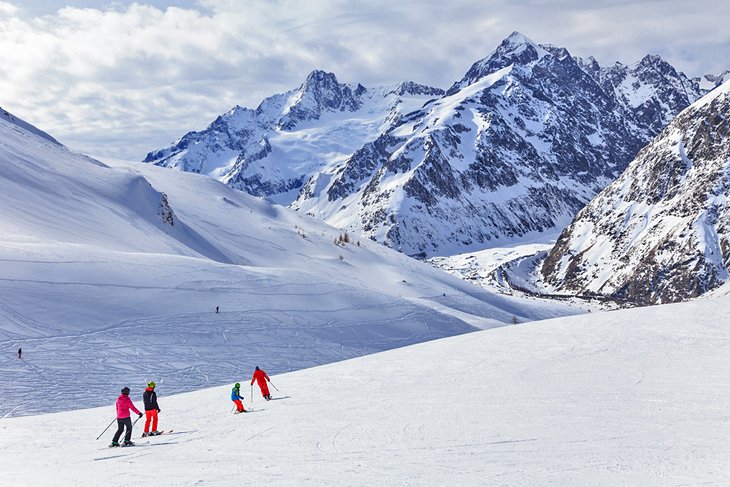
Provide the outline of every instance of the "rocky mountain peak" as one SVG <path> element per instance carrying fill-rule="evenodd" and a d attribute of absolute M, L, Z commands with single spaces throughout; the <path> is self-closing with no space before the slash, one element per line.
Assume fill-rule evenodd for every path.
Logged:
<path fill-rule="evenodd" d="M 592 56 L 588 56 L 590 57 L 584 59 L 578 57 L 574 58 L 574 59 L 581 69 L 590 75 L 595 81 L 600 82 L 600 77 L 601 67 L 597 60 Z"/>
<path fill-rule="evenodd" d="M 306 120 L 314 120 L 319 119 L 323 111 L 357 111 L 361 105 L 361 98 L 367 91 L 362 85 L 358 85 L 354 90 L 348 85 L 339 83 L 334 74 L 319 70 L 311 72 L 305 81 L 290 99 L 288 110 L 281 119 L 279 125 L 282 129 L 291 130 L 299 123 Z"/>
<path fill-rule="evenodd" d="M 301 88 L 304 91 L 323 93 L 339 89 L 340 85 L 334 73 L 331 73 L 320 70 L 313 70 L 307 77 Z"/>
<path fill-rule="evenodd" d="M 651 76 L 655 78 L 658 78 L 670 76 L 674 78 L 679 76 L 677 72 L 673 66 L 664 60 L 661 56 L 654 54 L 649 54 L 642 58 L 636 65 L 634 71 L 638 74 L 642 74 Z"/>
<path fill-rule="evenodd" d="M 528 65 L 536 61 L 548 53 L 543 47 L 537 44 L 524 35 L 515 31 L 500 43 L 496 50 L 491 53 L 488 57 L 474 63 L 463 78 L 448 90 L 447 95 L 452 94 L 482 78 L 510 65 Z"/>
<path fill-rule="evenodd" d="M 390 93 L 400 96 L 407 95 L 418 95 L 437 96 L 441 96 L 446 92 L 442 89 L 433 87 L 416 83 L 412 81 L 405 81 L 398 84 Z"/>
<path fill-rule="evenodd" d="M 527 46 L 531 46 L 535 48 L 540 47 L 535 42 L 523 34 L 517 31 L 513 31 L 509 36 L 502 41 L 496 51 L 497 52 L 513 52 L 521 49 Z"/>

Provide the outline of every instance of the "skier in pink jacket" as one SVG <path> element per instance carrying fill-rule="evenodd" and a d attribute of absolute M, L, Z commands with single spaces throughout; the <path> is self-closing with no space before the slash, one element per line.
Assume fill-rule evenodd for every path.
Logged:
<path fill-rule="evenodd" d="M 130 446 L 134 446 L 134 444 L 131 440 L 132 430 L 132 422 L 130 416 L 130 410 L 134 411 L 141 418 L 143 414 L 135 407 L 129 396 L 130 389 L 127 387 L 122 388 L 120 396 L 117 398 L 116 405 L 118 428 L 109 447 Z M 119 440 L 120 436 L 126 427 L 126 432 L 124 441 L 122 445 L 120 445 Z"/>

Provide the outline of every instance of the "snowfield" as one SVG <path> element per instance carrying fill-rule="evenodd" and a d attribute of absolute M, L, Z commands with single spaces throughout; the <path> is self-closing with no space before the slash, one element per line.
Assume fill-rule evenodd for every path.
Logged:
<path fill-rule="evenodd" d="M 511 323 L 514 315 L 520 322 L 578 313 L 580 309 L 495 295 L 370 241 L 334 245 L 343 232 L 313 219 L 234 190 L 211 178 L 142 164 L 111 161 L 103 163 L 75 153 L 25 126 L 17 119 L 0 119 L 0 273 L 0 353 L 0 418 L 100 406 L 119 390 L 119 381 L 142 384 L 153 378 L 173 394 L 227 383 L 259 364 L 273 374 L 324 364 L 415 343 Z M 25 358 L 18 361 L 15 351 L 22 346 Z"/>
<path fill-rule="evenodd" d="M 727 296 L 688 303 L 591 314 L 493 329 L 429 342 L 305 370 L 272 376 L 277 401 L 265 402 L 256 390 L 251 414 L 231 415 L 230 385 L 170 396 L 166 385 L 159 385 L 160 429 L 174 429 L 173 435 L 137 440 L 137 447 L 107 449 L 112 432 L 94 440 L 114 417 L 113 403 L 118 391 L 109 391 L 106 407 L 32 417 L 0 419 L 3 483 L 7 485 L 139 485 L 152 481 L 167 486 L 259 484 L 284 485 L 524 485 L 597 486 L 636 485 L 646 486 L 725 485 L 730 475 L 730 363 L 730 301 Z M 251 405 L 248 382 L 251 370 L 230 379 L 241 381 L 247 406 Z M 144 384 L 130 383 L 133 398 L 139 407 Z"/>

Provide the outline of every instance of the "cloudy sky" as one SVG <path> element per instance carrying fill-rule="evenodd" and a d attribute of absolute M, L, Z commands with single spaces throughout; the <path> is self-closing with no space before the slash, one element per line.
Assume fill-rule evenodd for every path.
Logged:
<path fill-rule="evenodd" d="M 217 116 L 237 104 L 255 108 L 264 97 L 298 87 L 313 68 L 334 72 L 340 81 L 371 86 L 397 83 L 407 79 L 444 88 L 461 78 L 472 63 L 488 55 L 511 31 L 519 31 L 535 41 L 566 47 L 574 56 L 595 56 L 601 64 L 635 62 L 648 53 L 659 54 L 690 77 L 730 70 L 730 2 L 711 0 L 615 1 L 590 0 L 197 0 L 140 0 L 136 2 L 99 0 L 0 0 L 0 106 L 50 133 L 70 147 L 93 155 L 141 160 L 147 152 L 165 146 L 188 131 L 203 129 Z"/>

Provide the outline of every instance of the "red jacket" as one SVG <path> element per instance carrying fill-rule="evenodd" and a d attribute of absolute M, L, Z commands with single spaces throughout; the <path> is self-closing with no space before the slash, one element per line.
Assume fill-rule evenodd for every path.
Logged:
<path fill-rule="evenodd" d="M 133 410 L 136 414 L 141 414 L 139 410 L 135 407 L 132 401 L 129 396 L 121 393 L 116 402 L 117 419 L 129 418 L 130 414 L 129 409 Z"/>
<path fill-rule="evenodd" d="M 259 385 L 266 383 L 263 381 L 270 381 L 269 377 L 268 376 L 264 371 L 259 369 L 254 371 L 251 382 L 252 386 L 254 382 L 255 379 Z"/>

